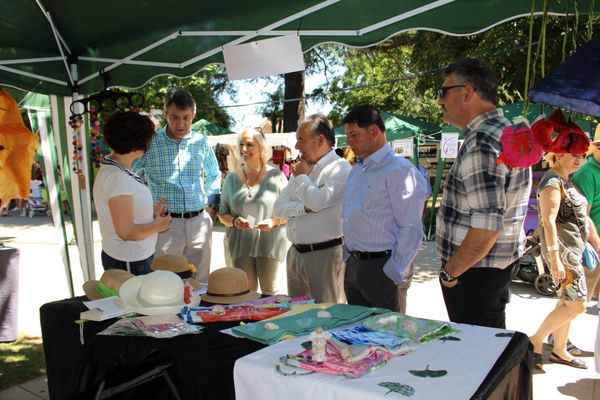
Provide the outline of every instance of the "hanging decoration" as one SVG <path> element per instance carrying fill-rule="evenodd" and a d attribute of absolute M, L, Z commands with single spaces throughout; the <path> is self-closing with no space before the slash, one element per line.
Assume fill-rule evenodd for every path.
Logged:
<path fill-rule="evenodd" d="M 89 109 L 90 133 L 90 158 L 96 167 L 100 167 L 101 162 L 102 158 L 102 148 L 100 142 L 101 134 L 100 123 L 98 119 L 98 111 L 94 108 Z"/>
<path fill-rule="evenodd" d="M 73 113 L 69 118 L 69 126 L 73 129 L 72 142 L 73 146 L 72 163 L 72 168 L 73 172 L 79 176 L 83 176 L 83 158 L 82 151 L 83 147 L 82 142 L 81 127 L 83 122 L 82 115 Z"/>

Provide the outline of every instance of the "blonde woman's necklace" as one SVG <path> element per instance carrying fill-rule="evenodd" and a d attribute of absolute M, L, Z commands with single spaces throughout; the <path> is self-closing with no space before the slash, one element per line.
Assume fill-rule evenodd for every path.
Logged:
<path fill-rule="evenodd" d="M 252 198 L 255 194 L 255 190 L 256 184 L 260 178 L 261 175 L 264 167 L 264 163 L 261 163 L 261 167 L 257 175 L 255 185 L 251 186 L 245 170 L 245 166 L 242 166 L 243 173 L 244 177 L 244 185 L 247 189 L 248 193 L 248 198 Z"/>

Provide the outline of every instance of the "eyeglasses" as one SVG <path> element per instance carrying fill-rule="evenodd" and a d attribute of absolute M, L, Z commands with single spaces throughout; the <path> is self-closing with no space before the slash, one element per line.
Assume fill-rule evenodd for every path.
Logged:
<path fill-rule="evenodd" d="M 443 86 L 437 91 L 438 97 L 439 98 L 444 98 L 448 90 L 455 88 L 464 87 L 467 85 L 462 85 Z"/>
<path fill-rule="evenodd" d="M 600 142 L 598 143 L 592 143 L 594 144 L 592 145 L 598 149 L 600 149 Z"/>

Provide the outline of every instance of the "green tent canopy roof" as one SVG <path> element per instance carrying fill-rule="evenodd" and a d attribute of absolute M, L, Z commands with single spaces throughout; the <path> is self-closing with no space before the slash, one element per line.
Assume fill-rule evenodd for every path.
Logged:
<path fill-rule="evenodd" d="M 440 126 L 435 124 L 424 121 L 413 117 L 397 115 L 383 111 L 382 115 L 386 130 L 386 139 L 390 141 L 412 137 L 417 137 L 422 142 L 434 140 L 433 135 L 439 134 L 442 130 Z M 346 146 L 346 138 L 344 125 L 340 125 L 334 130 L 337 141 L 337 147 L 342 147 Z"/>
<path fill-rule="evenodd" d="M 182 77 L 190 76 L 211 63 L 223 63 L 223 47 L 286 35 L 299 35 L 303 52 L 324 42 L 337 42 L 348 46 L 363 47 L 373 45 L 401 32 L 412 30 L 427 30 L 456 35 L 464 35 L 478 33 L 504 22 L 531 15 L 532 2 L 523 0 L 405 0 L 372 2 L 361 0 L 268 0 L 256 1 L 238 0 L 214 1 L 180 0 L 175 10 L 172 3 L 161 0 L 133 1 L 107 0 L 1 0 L 0 8 L 0 84 L 46 94 L 71 95 L 75 89 L 83 95 L 102 91 L 106 86 L 139 87 L 155 76 L 167 74 Z M 552 15 L 578 12 L 582 15 L 587 14 L 593 4 L 597 14 L 600 9 L 600 2 L 589 0 L 549 1 L 548 12 Z M 533 3 L 535 14 L 541 14 L 545 1 L 538 0 Z"/>

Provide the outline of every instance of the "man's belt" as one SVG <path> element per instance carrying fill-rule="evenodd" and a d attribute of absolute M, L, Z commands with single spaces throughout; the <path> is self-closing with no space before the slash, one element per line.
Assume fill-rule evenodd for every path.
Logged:
<path fill-rule="evenodd" d="M 187 219 L 195 217 L 203 213 L 203 208 L 202 210 L 179 213 L 170 212 L 169 215 L 174 218 L 182 218 Z"/>
<path fill-rule="evenodd" d="M 336 238 L 328 241 L 311 244 L 292 244 L 299 253 L 304 253 L 309 252 L 316 251 L 329 248 L 339 245 L 343 244 L 343 240 L 340 236 L 340 238 Z"/>
<path fill-rule="evenodd" d="M 387 251 L 371 252 L 367 252 L 353 251 L 349 253 L 356 259 L 363 260 L 377 259 L 391 255 L 391 250 L 385 250 Z"/>

